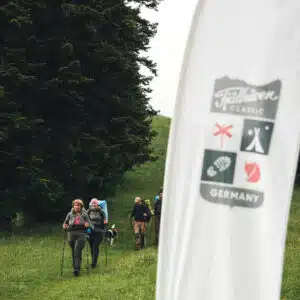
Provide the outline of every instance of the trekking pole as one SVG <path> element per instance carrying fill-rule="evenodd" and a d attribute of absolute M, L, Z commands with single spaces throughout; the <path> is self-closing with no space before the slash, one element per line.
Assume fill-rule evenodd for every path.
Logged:
<path fill-rule="evenodd" d="M 146 237 L 147 232 L 146 230 L 143 236 L 143 240 L 142 245 L 143 243 L 143 248 L 146 249 L 147 247 L 147 235 Z"/>
<path fill-rule="evenodd" d="M 86 250 L 87 248 L 86 252 L 87 266 L 87 272 L 90 273 L 89 258 L 89 243 L 87 240 L 87 245 Z"/>
<path fill-rule="evenodd" d="M 105 265 L 107 268 L 108 260 L 108 248 L 107 250 L 108 246 L 108 242 L 106 240 L 105 245 L 106 259 L 106 265 Z"/>
<path fill-rule="evenodd" d="M 151 233 L 150 231 L 151 238 L 151 242 L 154 243 L 155 241 L 155 215 L 152 216 L 151 225 Z"/>
<path fill-rule="evenodd" d="M 64 258 L 65 248 L 66 242 L 66 238 L 67 232 L 68 231 L 64 230 L 64 240 L 62 252 L 61 265 L 61 271 L 60 273 L 62 277 L 63 274 Z"/>
<path fill-rule="evenodd" d="M 152 216 L 150 221 L 149 223 L 149 227 L 147 231 L 149 235 L 149 245 L 150 243 L 150 246 L 153 241 L 152 233 L 153 231 L 153 216 Z"/>
<path fill-rule="evenodd" d="M 132 222 L 131 218 L 130 220 L 129 218 L 130 228 L 134 235 L 134 228 Z"/>
<path fill-rule="evenodd" d="M 143 225 L 139 225 L 139 231 L 140 245 L 140 250 L 144 248 L 144 237 L 142 233 L 142 229 L 141 226 Z"/>
<path fill-rule="evenodd" d="M 89 229 L 88 227 L 86 230 L 86 250 L 87 248 L 86 252 L 86 256 L 87 268 L 87 272 L 90 273 L 89 257 L 89 241 L 90 237 L 89 234 L 91 231 L 90 227 Z"/>

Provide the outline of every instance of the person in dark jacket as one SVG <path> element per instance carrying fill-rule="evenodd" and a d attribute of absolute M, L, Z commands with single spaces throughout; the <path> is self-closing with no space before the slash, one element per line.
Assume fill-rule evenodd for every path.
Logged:
<path fill-rule="evenodd" d="M 90 245 L 92 260 L 91 268 L 95 268 L 96 267 L 99 255 L 99 249 L 100 245 L 103 240 L 105 229 L 105 224 L 107 224 L 107 221 L 105 213 L 101 208 L 99 205 L 99 200 L 95 198 L 93 198 L 90 203 L 90 207 L 87 211 L 87 213 L 90 219 L 93 226 L 92 231 L 90 235 L 89 241 Z"/>
<path fill-rule="evenodd" d="M 161 215 L 161 211 L 163 195 L 162 191 L 159 195 L 159 199 L 155 202 L 155 211 L 154 209 L 155 217 L 155 236 L 156 242 L 158 245 L 159 239 L 160 225 Z"/>
<path fill-rule="evenodd" d="M 63 224 L 63 228 L 68 231 L 68 242 L 70 246 L 72 251 L 73 271 L 74 276 L 78 276 L 80 272 L 81 265 L 82 259 L 82 252 L 85 246 L 86 241 L 87 237 L 86 229 L 91 227 L 92 225 L 86 212 L 84 209 L 83 201 L 79 199 L 75 199 L 72 203 L 72 210 L 67 215 Z"/>
<path fill-rule="evenodd" d="M 161 187 L 159 191 L 155 196 L 154 199 L 155 201 L 159 200 L 160 196 L 159 196 L 162 192 L 163 194 L 163 187 Z"/>
<path fill-rule="evenodd" d="M 151 214 L 147 206 L 143 204 L 142 205 L 142 200 L 140 197 L 136 197 L 135 200 L 135 204 L 133 208 L 132 212 L 130 216 L 130 222 L 133 217 L 134 219 L 134 223 L 133 228 L 135 236 L 135 240 L 136 250 L 139 250 L 145 246 L 146 223 L 146 222 L 149 218 Z"/>

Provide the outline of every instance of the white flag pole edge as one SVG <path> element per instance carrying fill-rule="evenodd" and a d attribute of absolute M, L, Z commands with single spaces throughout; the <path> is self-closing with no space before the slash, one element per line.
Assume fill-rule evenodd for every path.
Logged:
<path fill-rule="evenodd" d="M 194 21 L 197 19 L 198 14 L 202 11 L 205 4 L 205 0 L 198 0 L 193 15 L 185 48 L 181 65 L 179 78 L 177 88 L 173 117 L 171 123 L 169 134 L 167 152 L 165 167 L 164 181 L 163 188 L 164 198 L 162 206 L 162 210 L 160 228 L 160 233 L 159 237 L 160 241 L 164 240 L 165 235 L 168 235 L 170 228 L 167 228 L 164 221 L 166 215 L 172 213 L 172 199 L 168 200 L 171 193 L 170 188 L 173 185 L 171 184 L 172 178 L 172 174 L 174 174 L 173 165 L 173 161 L 174 157 L 172 154 L 175 143 L 176 135 L 178 131 L 178 122 L 173 121 L 180 118 L 181 112 L 183 108 L 183 104 L 180 100 L 182 97 L 182 88 L 185 84 L 185 77 L 187 70 L 187 63 L 190 57 L 191 47 L 193 42 L 192 38 L 195 27 L 198 24 Z M 167 297 L 163 299 L 159 298 L 162 285 L 167 284 L 162 282 L 161 272 L 164 268 L 163 263 L 159 257 L 163 257 L 163 250 L 160 243 L 158 247 L 157 277 L 156 280 L 156 300 L 171 300 L 171 298 Z M 172 252 L 176 249 L 172 246 L 169 252 L 168 249 L 164 249 L 168 252 L 170 259 L 172 256 Z M 170 274 L 174 274 L 174 272 L 170 270 Z"/>

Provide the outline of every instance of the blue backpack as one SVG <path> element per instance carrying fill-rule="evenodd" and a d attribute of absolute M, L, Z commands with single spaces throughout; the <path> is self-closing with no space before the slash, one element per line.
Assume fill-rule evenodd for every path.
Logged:
<path fill-rule="evenodd" d="M 99 206 L 101 207 L 104 212 L 105 213 L 107 222 L 108 222 L 108 212 L 107 201 L 105 200 L 100 200 L 99 202 Z"/>
<path fill-rule="evenodd" d="M 98 203 L 99 207 L 104 211 L 106 217 L 107 223 L 108 221 L 108 212 L 107 201 L 105 200 L 100 200 Z M 91 208 L 91 205 L 90 206 Z"/>

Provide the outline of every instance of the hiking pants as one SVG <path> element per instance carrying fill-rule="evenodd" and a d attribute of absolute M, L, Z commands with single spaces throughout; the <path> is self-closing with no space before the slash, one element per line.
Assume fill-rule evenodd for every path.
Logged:
<path fill-rule="evenodd" d="M 160 215 L 155 215 L 155 235 L 156 243 L 160 242 L 159 241 L 160 224 L 161 215 L 159 214 Z"/>
<path fill-rule="evenodd" d="M 99 247 L 103 239 L 103 232 L 95 232 L 93 231 L 90 236 L 89 242 L 90 246 L 91 253 L 92 259 L 92 265 L 96 266 L 98 260 L 99 252 Z"/>
<path fill-rule="evenodd" d="M 134 230 L 135 236 L 136 248 L 139 249 L 140 249 L 141 245 L 141 242 L 142 240 L 143 242 L 146 231 L 146 226 L 145 222 L 139 221 L 135 221 L 134 224 Z"/>
<path fill-rule="evenodd" d="M 72 232 L 68 232 L 68 241 L 72 251 L 72 258 L 73 266 L 74 270 L 80 271 L 81 264 L 82 260 L 82 252 L 86 242 L 87 237 L 85 232 L 79 231 L 70 231 Z"/>

